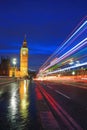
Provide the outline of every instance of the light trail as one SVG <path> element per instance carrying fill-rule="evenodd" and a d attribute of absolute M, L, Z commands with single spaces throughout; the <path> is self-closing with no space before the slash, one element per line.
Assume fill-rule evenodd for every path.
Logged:
<path fill-rule="evenodd" d="M 48 66 L 42 71 L 44 71 L 50 67 L 56 64 L 68 56 L 76 51 L 83 46 L 87 44 L 87 38 L 85 39 L 78 44 L 70 50 L 63 55 L 56 61 L 53 63 L 51 63 L 53 64 Z"/>
<path fill-rule="evenodd" d="M 63 48 L 83 27 L 86 26 L 84 30 L 86 30 L 87 29 L 87 20 L 74 32 L 72 36 L 70 36 L 70 38 L 68 40 L 66 40 L 66 42 L 60 48 L 58 47 L 55 52 L 48 58 L 48 60 L 43 64 L 40 69 L 42 69 L 47 63 L 55 55 L 59 52 L 60 53 L 61 51 L 65 49 Z M 77 34 L 80 35 L 80 34 Z M 80 33 L 82 33 L 80 32 Z M 69 44 L 70 45 L 70 43 Z M 60 52 L 59 52 L 60 51 Z"/>
<path fill-rule="evenodd" d="M 78 58 L 74 58 L 74 56 L 78 55 L 77 54 L 77 53 L 73 56 L 73 61 L 74 60 L 73 64 L 75 64 L 75 62 L 80 61 L 80 59 L 86 58 L 87 57 L 87 53 L 86 55 L 83 55 Z M 70 60 L 71 59 L 72 59 L 72 56 L 70 59 L 69 59 L 67 60 L 64 61 L 66 62 L 62 62 L 59 67 L 61 67 L 67 64 L 69 65 L 70 65 L 69 62 L 70 64 Z M 87 50 L 87 49 L 86 48 L 86 50 Z M 71 63 L 71 65 L 72 65 L 72 64 Z"/>
<path fill-rule="evenodd" d="M 76 31 L 75 31 L 76 27 L 74 30 L 75 32 L 68 38 L 69 39 L 65 41 L 63 45 L 62 43 L 62 46 L 58 47 L 54 53 L 49 57 L 45 63 L 41 66 L 37 75 L 37 77 L 42 75 L 46 76 L 45 75 L 53 74 L 59 72 L 65 71 L 71 69 L 73 69 L 77 67 L 84 66 L 87 60 L 86 61 L 86 57 L 85 53 L 86 55 L 87 45 L 87 16 L 85 22 L 82 23 L 82 25 L 78 27 Z M 75 65 L 74 65 L 76 60 L 78 60 L 81 62 L 77 65 L 79 66 Z M 73 63 L 71 67 L 70 64 L 69 65 L 71 59 L 73 59 Z M 62 67 L 60 70 L 55 70 L 59 68 Z"/>
<path fill-rule="evenodd" d="M 72 69 L 83 66 L 87 65 L 87 62 L 80 64 L 69 67 L 61 69 L 51 72 L 46 73 L 46 75 L 52 74 L 64 71 Z"/>

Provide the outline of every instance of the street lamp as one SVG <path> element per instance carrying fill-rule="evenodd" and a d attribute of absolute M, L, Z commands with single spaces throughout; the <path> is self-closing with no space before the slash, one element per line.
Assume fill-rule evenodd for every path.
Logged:
<path fill-rule="evenodd" d="M 14 57 L 12 61 L 13 65 L 13 77 L 15 77 L 15 67 L 17 63 L 17 59 L 15 58 Z"/>
<path fill-rule="evenodd" d="M 13 58 L 13 65 L 15 66 L 17 62 L 17 59 L 15 58 Z"/>
<path fill-rule="evenodd" d="M 73 77 L 75 75 L 75 71 L 73 71 L 72 73 Z"/>

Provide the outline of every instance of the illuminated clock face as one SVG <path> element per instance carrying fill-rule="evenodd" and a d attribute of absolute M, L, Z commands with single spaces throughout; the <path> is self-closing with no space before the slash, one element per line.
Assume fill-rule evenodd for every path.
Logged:
<path fill-rule="evenodd" d="M 26 55 L 26 51 L 23 51 L 23 55 Z"/>

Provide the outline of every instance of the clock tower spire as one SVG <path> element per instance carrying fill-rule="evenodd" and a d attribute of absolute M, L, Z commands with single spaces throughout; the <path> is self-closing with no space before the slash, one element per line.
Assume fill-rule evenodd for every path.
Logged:
<path fill-rule="evenodd" d="M 27 46 L 26 35 L 25 33 L 23 44 L 23 48 L 24 46 L 26 49 Z"/>

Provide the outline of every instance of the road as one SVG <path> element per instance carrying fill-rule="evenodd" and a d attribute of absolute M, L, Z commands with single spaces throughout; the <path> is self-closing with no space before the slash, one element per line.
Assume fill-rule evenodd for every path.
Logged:
<path fill-rule="evenodd" d="M 6 84 L 0 85 L 0 130 L 30 130 L 28 129 L 32 130 L 36 130 L 35 129 L 39 130 L 39 124 L 37 120 L 38 119 L 37 116 L 37 112 L 35 102 L 37 101 L 35 101 L 36 99 L 35 95 L 34 86 L 32 82 L 31 84 L 29 80 L 21 80 L 23 81 L 18 81 L 8 84 Z"/>
<path fill-rule="evenodd" d="M 55 82 L 57 81 L 39 81 L 38 83 L 36 82 L 38 88 L 39 85 L 39 90 L 40 88 L 42 92 L 46 99 L 48 103 L 52 110 L 55 117 L 59 123 L 60 124 L 60 128 L 63 130 L 73 129 L 78 130 L 82 129 L 83 130 L 87 130 L 87 89 L 86 87 L 87 85 L 79 82 L 66 81 L 62 80 L 63 81 L 58 80 L 60 81 Z M 68 119 L 69 119 L 70 124 L 68 123 Z M 54 105 L 53 107 L 52 103 L 53 101 Z M 66 121 L 65 116 L 67 119 L 68 117 L 67 121 Z M 56 112 L 56 113 L 54 112 L 55 110 Z M 60 119 L 58 117 L 59 115 Z M 60 112 L 61 110 L 61 114 Z M 64 125 L 63 123 L 64 121 Z M 71 120 L 73 121 L 70 121 Z"/>
<path fill-rule="evenodd" d="M 36 130 L 42 130 L 42 125 L 45 129 L 43 130 L 47 130 L 46 128 L 50 126 L 50 130 L 60 130 L 87 130 L 87 100 L 86 102 L 87 96 L 87 91 L 86 84 L 84 83 L 77 82 L 65 80 L 63 79 L 64 80 L 52 81 L 34 81 L 30 82 L 29 80 L 22 80 L 7 84 L 8 83 L 0 85 L 0 130 Z M 38 116 L 38 112 L 42 116 L 43 117 Z M 40 119 L 42 119 L 42 122 L 40 122 Z M 39 105 L 37 108 L 37 104 L 39 104 Z M 49 124 L 47 126 L 46 122 L 47 123 Z"/>

